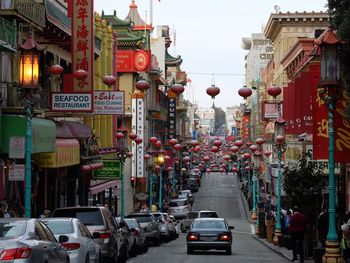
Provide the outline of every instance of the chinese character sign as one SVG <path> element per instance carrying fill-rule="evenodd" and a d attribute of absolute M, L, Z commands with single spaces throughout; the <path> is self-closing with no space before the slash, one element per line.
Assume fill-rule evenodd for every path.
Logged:
<path fill-rule="evenodd" d="M 144 121 L 145 117 L 144 112 L 144 104 L 143 95 L 138 94 L 134 94 L 132 98 L 132 132 L 136 134 L 139 138 L 144 139 Z M 134 142 L 132 142 L 132 150 L 133 154 L 132 161 L 132 176 L 135 177 L 140 178 L 144 177 L 144 142 L 137 144 Z"/>
<path fill-rule="evenodd" d="M 168 138 L 169 140 L 175 138 L 176 138 L 176 97 L 169 97 L 168 100 Z"/>

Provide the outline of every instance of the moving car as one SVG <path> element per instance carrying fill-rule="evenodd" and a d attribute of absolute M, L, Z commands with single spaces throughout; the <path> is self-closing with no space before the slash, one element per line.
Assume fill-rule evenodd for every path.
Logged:
<path fill-rule="evenodd" d="M 221 218 L 196 218 L 193 222 L 189 231 L 186 238 L 187 242 L 187 254 L 192 254 L 194 250 L 208 250 L 212 249 L 219 250 L 225 250 L 226 254 L 229 255 L 232 253 L 232 236 L 231 229 L 234 229 L 234 227 L 229 227 L 225 219 Z"/>
<path fill-rule="evenodd" d="M 169 214 L 173 215 L 176 219 L 179 218 L 184 218 L 186 217 L 188 212 L 192 210 L 189 202 L 186 197 L 186 199 L 171 199 L 169 203 L 169 207 L 168 210 Z"/>
<path fill-rule="evenodd" d="M 121 232 L 120 228 L 116 221 L 112 215 L 109 209 L 103 206 L 80 206 L 75 207 L 70 207 L 58 208 L 53 211 L 52 217 L 65 217 L 78 218 L 88 229 L 94 238 L 96 242 L 100 245 L 101 251 L 103 258 L 110 261 L 119 262 L 125 262 L 127 258 L 127 248 L 123 244 L 123 236 Z"/>
<path fill-rule="evenodd" d="M 134 218 L 138 221 L 144 232 L 147 241 L 152 241 L 157 245 L 159 245 L 161 240 L 160 238 L 160 234 L 158 226 L 158 224 L 155 219 L 152 213 L 132 213 L 128 215 L 124 217 L 127 218 Z"/>
<path fill-rule="evenodd" d="M 36 263 L 39 262 L 66 263 L 70 262 L 69 256 L 67 252 L 60 243 L 68 242 L 69 237 L 65 235 L 58 236 L 59 244 L 54 235 L 45 224 L 38 219 L 30 218 L 32 219 L 16 218 L 0 218 L 0 262 Z"/>
<path fill-rule="evenodd" d="M 179 196 L 182 195 L 187 195 L 188 197 L 188 199 L 191 205 L 193 205 L 193 204 L 195 200 L 195 198 L 191 191 L 192 190 L 180 190 L 179 192 Z"/>
<path fill-rule="evenodd" d="M 189 213 L 188 211 L 187 217 L 184 219 L 182 221 L 180 225 L 180 229 L 182 233 L 183 233 L 187 232 L 190 228 L 190 227 L 195 219 L 199 217 L 199 211 L 190 211 Z"/>
<path fill-rule="evenodd" d="M 61 245 L 67 250 L 70 259 L 70 263 L 79 263 L 83 262 L 88 263 L 98 263 L 100 255 L 100 247 L 94 240 L 89 231 L 85 226 L 79 219 L 73 218 L 44 218 L 46 219 L 41 219 L 45 224 L 52 232 L 58 239 L 60 235 L 64 235 L 68 236 L 69 240 Z"/>
<path fill-rule="evenodd" d="M 145 235 L 143 230 L 138 221 L 134 218 L 124 218 L 125 223 L 127 224 L 130 229 L 135 229 L 133 232 L 136 242 L 136 250 L 137 254 L 141 254 L 145 252 L 147 252 L 148 248 L 148 244 L 147 244 Z"/>
<path fill-rule="evenodd" d="M 218 218 L 218 216 L 216 212 L 212 210 L 203 210 L 199 211 L 198 219 L 199 218 Z"/>

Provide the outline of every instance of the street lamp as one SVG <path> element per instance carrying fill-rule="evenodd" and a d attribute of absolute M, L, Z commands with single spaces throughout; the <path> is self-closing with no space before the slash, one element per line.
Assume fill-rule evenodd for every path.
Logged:
<path fill-rule="evenodd" d="M 40 53 L 44 48 L 38 45 L 32 37 L 32 29 L 30 29 L 29 35 L 24 43 L 20 47 L 20 66 L 19 64 L 20 72 L 19 80 L 20 92 L 20 100 L 25 110 L 26 116 L 25 163 L 25 218 L 31 218 L 31 154 L 32 120 L 33 106 L 39 102 L 39 97 L 35 92 L 40 89 L 39 78 L 39 59 Z"/>
<path fill-rule="evenodd" d="M 154 161 L 155 165 L 159 167 L 160 168 L 155 171 L 159 173 L 159 204 L 158 202 L 159 207 L 159 211 L 162 211 L 162 183 L 163 185 L 162 178 L 162 171 L 161 167 L 164 163 L 165 162 L 164 155 L 161 153 L 156 156 Z"/>
<path fill-rule="evenodd" d="M 281 226 L 281 173 L 281 166 L 282 156 L 286 149 L 285 138 L 285 130 L 284 125 L 285 127 L 286 121 L 282 118 L 280 117 L 276 120 L 275 125 L 275 139 L 276 143 L 274 146 L 274 151 L 276 152 L 278 160 L 278 172 L 277 193 L 277 204 L 276 219 L 275 234 L 273 240 L 273 242 L 276 246 L 278 243 L 278 239 L 281 235 L 282 237 Z"/>
<path fill-rule="evenodd" d="M 318 92 L 321 99 L 327 103 L 328 111 L 328 116 L 329 156 L 328 160 L 329 176 L 329 184 L 328 188 L 329 192 L 329 223 L 328 230 L 325 253 L 323 257 L 323 262 L 341 262 L 341 256 L 339 252 L 339 246 L 338 237 L 336 229 L 335 201 L 335 195 L 334 152 L 335 151 L 334 144 L 334 110 L 336 105 L 336 101 L 340 98 L 341 90 L 339 85 L 340 79 L 340 49 L 342 42 L 335 34 L 332 28 L 330 28 L 315 41 L 320 48 L 321 79 Z"/>

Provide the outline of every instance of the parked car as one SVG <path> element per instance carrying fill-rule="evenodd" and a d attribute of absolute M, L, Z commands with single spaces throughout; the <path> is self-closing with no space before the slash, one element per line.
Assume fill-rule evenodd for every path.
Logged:
<path fill-rule="evenodd" d="M 169 228 L 169 238 L 172 240 L 178 237 L 178 235 L 176 231 L 176 227 L 177 223 L 174 217 L 174 220 L 170 217 L 168 213 L 163 213 L 164 219 L 168 222 Z"/>
<path fill-rule="evenodd" d="M 199 188 L 201 185 L 201 181 L 200 174 L 198 173 L 190 173 L 188 177 L 190 179 L 195 179 L 198 185 Z"/>
<path fill-rule="evenodd" d="M 60 244 L 68 241 L 68 236 L 64 235 L 58 236 L 58 242 L 54 235 L 45 224 L 38 219 L 30 218 L 32 219 L 16 218 L 0 218 L 0 262 L 36 263 L 39 262 L 62 263 L 60 262 L 68 263 L 70 262 L 69 255 L 65 248 Z"/>
<path fill-rule="evenodd" d="M 72 207 L 58 208 L 53 211 L 52 217 L 67 217 L 78 218 L 88 229 L 94 238 L 96 242 L 100 245 L 102 255 L 104 259 L 113 261 L 117 262 L 125 262 L 127 258 L 127 248 L 123 244 L 123 236 L 120 228 L 113 216 L 108 208 L 101 206 L 84 206 L 80 207 Z"/>
<path fill-rule="evenodd" d="M 145 235 L 143 230 L 138 221 L 134 218 L 124 218 L 125 223 L 127 224 L 130 229 L 135 229 L 133 232 L 136 242 L 136 250 L 137 254 L 141 254 L 145 252 L 147 252 L 148 248 L 148 244 L 147 244 Z"/>
<path fill-rule="evenodd" d="M 70 263 L 79 263 L 83 262 L 88 263 L 96 263 L 100 262 L 100 256 L 101 254 L 100 247 L 94 240 L 88 229 L 86 227 L 79 219 L 73 218 L 45 218 L 41 219 L 54 235 L 58 239 L 60 235 L 64 235 L 68 236 L 69 240 L 61 245 L 67 250 L 70 259 Z"/>
<path fill-rule="evenodd" d="M 154 245 L 159 245 L 161 240 L 160 236 L 160 232 L 158 226 L 158 224 L 155 219 L 152 213 L 132 213 L 128 215 L 124 218 L 135 218 L 139 223 L 143 230 L 144 231 L 147 242 L 152 241 L 156 244 Z"/>
<path fill-rule="evenodd" d="M 155 215 L 154 216 L 158 224 L 158 226 L 161 238 L 164 242 L 166 242 L 170 241 L 170 234 L 169 227 L 169 223 L 165 218 L 165 217 L 162 212 L 156 212 L 151 214 Z"/>
<path fill-rule="evenodd" d="M 191 211 L 191 206 L 188 200 L 186 199 L 171 199 L 169 203 L 169 207 L 168 211 L 170 215 L 171 213 L 176 219 L 179 218 L 184 218 L 186 217 L 188 212 Z"/>
<path fill-rule="evenodd" d="M 179 192 L 179 196 L 185 194 L 187 194 L 189 201 L 191 205 L 192 206 L 195 200 L 195 198 L 191 191 L 192 190 L 180 190 Z"/>
<path fill-rule="evenodd" d="M 180 225 L 178 221 L 177 221 L 173 215 L 169 215 L 169 218 L 172 220 L 175 227 L 175 237 L 178 238 L 180 233 Z"/>
<path fill-rule="evenodd" d="M 199 213 L 198 218 L 218 218 L 218 216 L 216 212 L 212 210 L 200 210 Z"/>
<path fill-rule="evenodd" d="M 225 250 L 226 254 L 230 255 L 232 252 L 232 236 L 231 229 L 234 229 L 234 227 L 229 227 L 225 219 L 221 218 L 198 218 L 193 221 L 190 230 L 187 235 L 187 253 L 190 254 L 195 250 L 208 250 L 212 249 L 219 250 Z"/>
<path fill-rule="evenodd" d="M 190 190 L 192 192 L 198 192 L 199 188 L 197 183 L 195 179 L 188 178 L 183 181 L 182 190 Z"/>
<path fill-rule="evenodd" d="M 190 228 L 190 227 L 195 219 L 199 217 L 199 211 L 190 211 L 189 213 L 188 211 L 187 217 L 183 220 L 182 221 L 180 225 L 180 229 L 182 233 L 183 233 L 187 232 Z"/>
<path fill-rule="evenodd" d="M 119 226 L 120 226 L 121 232 L 123 234 L 124 240 L 123 239 L 124 246 L 128 248 L 127 257 L 129 258 L 130 256 L 133 257 L 137 255 L 136 248 L 136 240 L 133 233 L 136 230 L 133 228 L 129 228 L 125 221 L 121 217 L 117 217 L 115 218 Z"/>

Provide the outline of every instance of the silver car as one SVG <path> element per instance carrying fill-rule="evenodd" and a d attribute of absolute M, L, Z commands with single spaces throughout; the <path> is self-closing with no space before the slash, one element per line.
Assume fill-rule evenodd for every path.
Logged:
<path fill-rule="evenodd" d="M 189 201 L 186 199 L 171 199 L 169 203 L 169 207 L 168 211 L 170 215 L 171 214 L 176 218 L 184 218 L 186 217 L 188 212 L 192 210 Z"/>
<path fill-rule="evenodd" d="M 166 220 L 164 214 L 160 212 L 154 212 L 153 214 L 158 224 L 159 231 L 162 239 L 165 243 L 166 242 L 170 241 L 170 235 L 169 226 L 169 222 Z"/>
<path fill-rule="evenodd" d="M 62 262 L 66 263 L 70 262 L 69 256 L 67 252 L 57 241 L 55 237 L 45 224 L 38 219 L 10 218 L 0 218 L 0 262 L 23 263 L 36 263 L 41 262 L 60 263 Z M 68 237 L 64 235 L 57 237 L 61 243 L 68 241 Z"/>
<path fill-rule="evenodd" d="M 61 245 L 67 250 L 70 259 L 70 263 L 98 263 L 100 259 L 101 254 L 100 247 L 94 240 L 89 231 L 86 227 L 79 219 L 73 218 L 49 218 L 41 220 L 49 227 L 57 239 L 59 235 L 67 235 L 70 239 L 66 242 Z"/>
<path fill-rule="evenodd" d="M 133 234 L 135 238 L 136 242 L 136 248 L 137 254 L 141 254 L 145 252 L 147 252 L 148 248 L 148 243 L 147 245 L 146 238 L 144 232 L 142 228 L 138 222 L 135 218 L 124 218 L 125 223 L 127 224 L 130 229 L 134 229 Z"/>

